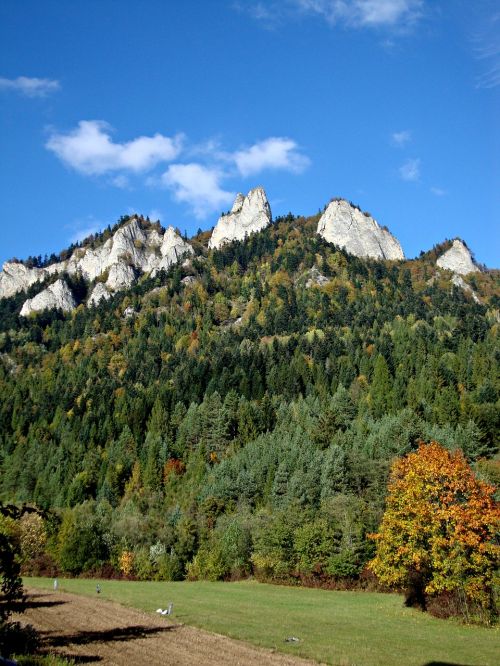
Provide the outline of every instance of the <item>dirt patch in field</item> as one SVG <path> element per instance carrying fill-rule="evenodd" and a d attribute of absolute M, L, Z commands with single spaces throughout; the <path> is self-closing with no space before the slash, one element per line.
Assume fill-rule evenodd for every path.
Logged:
<path fill-rule="evenodd" d="M 177 623 L 173 620 L 125 607 L 98 597 L 92 598 L 65 593 L 47 592 L 30 588 L 26 612 L 16 618 L 24 623 L 33 625 L 40 633 L 45 651 L 74 659 L 76 663 L 98 663 L 111 666 L 159 665 L 180 666 L 194 666 L 200 664 L 207 666 L 311 666 L 312 662 L 254 647 L 242 642 Z"/>

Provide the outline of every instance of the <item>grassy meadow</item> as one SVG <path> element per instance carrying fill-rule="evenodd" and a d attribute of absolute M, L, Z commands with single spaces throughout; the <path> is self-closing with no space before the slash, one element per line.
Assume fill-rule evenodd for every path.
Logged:
<path fill-rule="evenodd" d="M 59 590 L 96 597 L 97 609 L 100 597 L 153 613 L 159 607 L 165 608 L 171 600 L 174 604 L 173 620 L 249 642 L 256 645 L 339 666 L 415 666 L 434 665 L 487 666 L 499 663 L 500 651 L 500 630 L 473 626 L 465 626 L 453 621 L 439 620 L 415 610 L 404 608 L 401 596 L 375 593 L 342 592 L 268 585 L 250 581 L 231 583 L 187 582 L 139 582 L 81 579 L 59 579 Z M 50 589 L 53 583 L 51 579 L 25 578 L 26 586 Z M 285 639 L 291 636 L 299 637 L 300 643 L 286 643 Z M 96 583 L 101 585 L 101 594 L 97 598 Z"/>

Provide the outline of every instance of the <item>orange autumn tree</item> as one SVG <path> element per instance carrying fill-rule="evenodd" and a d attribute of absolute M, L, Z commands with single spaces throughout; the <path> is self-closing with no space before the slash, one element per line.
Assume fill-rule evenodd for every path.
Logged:
<path fill-rule="evenodd" d="M 455 592 L 461 600 L 465 613 L 471 603 L 490 613 L 493 609 L 494 578 L 500 552 L 498 537 L 500 510 L 493 497 L 495 488 L 475 478 L 461 451 L 450 452 L 434 441 L 427 445 L 421 442 L 417 451 L 395 461 L 391 469 L 386 508 L 378 533 L 371 536 L 376 540 L 376 556 L 369 565 L 384 585 L 407 589 L 407 605 L 419 604 L 425 609 L 425 598 L 443 592 Z"/>

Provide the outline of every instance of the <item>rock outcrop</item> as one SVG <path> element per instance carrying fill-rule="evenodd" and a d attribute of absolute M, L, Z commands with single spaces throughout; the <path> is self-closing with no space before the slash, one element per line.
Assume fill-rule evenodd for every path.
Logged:
<path fill-rule="evenodd" d="M 20 315 L 26 317 L 34 312 L 38 312 L 49 309 L 60 309 L 66 312 L 73 310 L 76 306 L 76 302 L 70 289 L 64 280 L 59 279 L 31 299 L 26 300 L 21 309 Z"/>
<path fill-rule="evenodd" d="M 45 269 L 33 268 L 27 268 L 24 264 L 12 261 L 3 263 L 3 269 L 0 273 L 0 297 L 7 297 L 12 296 L 21 291 L 26 289 L 36 282 L 43 281 L 48 274 Z"/>
<path fill-rule="evenodd" d="M 463 241 L 457 238 L 453 242 L 452 246 L 437 259 L 436 263 L 439 267 L 453 272 L 459 275 L 466 275 L 472 272 L 477 272 L 481 269 L 475 264 L 471 253 Z"/>
<path fill-rule="evenodd" d="M 306 288 L 311 288 L 315 286 L 323 287 L 330 282 L 329 278 L 320 273 L 319 269 L 314 265 L 308 272 L 307 280 L 305 284 Z"/>
<path fill-rule="evenodd" d="M 106 281 L 106 287 L 113 291 L 129 288 L 135 281 L 136 277 L 135 273 L 132 267 L 126 263 L 116 262 L 110 267 L 107 280 Z"/>
<path fill-rule="evenodd" d="M 477 295 L 474 291 L 471 286 L 467 284 L 459 274 L 454 273 L 450 281 L 456 286 L 460 288 L 465 292 L 471 295 L 472 299 L 477 303 L 481 303 L 481 302 Z"/>
<path fill-rule="evenodd" d="M 240 193 L 237 196 L 230 212 L 220 217 L 212 233 L 209 243 L 209 248 L 218 248 L 227 243 L 237 240 L 243 240 L 250 234 L 261 230 L 268 226 L 272 220 L 271 210 L 267 198 L 265 191 L 262 187 L 258 187 L 251 190 L 246 197 Z"/>
<path fill-rule="evenodd" d="M 67 260 L 55 263 L 43 268 L 29 268 L 19 262 L 6 262 L 0 274 L 0 298 L 11 296 L 51 276 L 66 272 L 71 275 L 79 274 L 88 281 L 92 281 L 107 272 L 106 288 L 108 292 L 130 287 L 136 279 L 136 273 L 150 273 L 154 275 L 158 270 L 166 269 L 186 256 L 194 254 L 193 248 L 170 226 L 163 235 L 155 227 L 143 228 L 138 218 L 134 217 L 115 232 L 112 237 L 96 248 L 86 247 L 77 248 Z M 101 286 L 87 301 L 91 305 L 102 298 L 104 294 Z"/>
<path fill-rule="evenodd" d="M 176 263 L 184 257 L 194 254 L 192 246 L 182 239 L 172 226 L 169 226 L 166 230 L 163 237 L 160 249 L 161 258 L 158 263 L 153 269 L 152 274 L 154 276 L 156 272 L 163 269 L 166 270 L 172 265 Z"/>
<path fill-rule="evenodd" d="M 349 253 L 359 257 L 367 257 L 381 260 L 385 259 L 394 260 L 404 260 L 404 253 L 398 240 L 387 230 L 379 226 L 377 222 L 368 214 L 362 212 L 344 199 L 331 201 L 318 222 L 317 233 L 326 240 L 345 249 Z"/>
<path fill-rule="evenodd" d="M 95 286 L 92 292 L 87 301 L 87 306 L 90 307 L 96 305 L 103 299 L 108 300 L 111 296 L 111 294 L 107 288 L 102 282 L 98 282 Z"/>

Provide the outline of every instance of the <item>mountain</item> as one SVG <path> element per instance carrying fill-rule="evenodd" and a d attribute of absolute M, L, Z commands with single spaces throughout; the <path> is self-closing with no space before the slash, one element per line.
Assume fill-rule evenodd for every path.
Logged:
<path fill-rule="evenodd" d="M 449 270 L 459 275 L 467 275 L 471 273 L 480 271 L 480 268 L 475 263 L 471 252 L 462 240 L 457 238 L 453 242 L 450 248 L 443 253 L 436 261 L 437 266 L 444 269 Z"/>
<path fill-rule="evenodd" d="M 97 279 L 101 280 L 90 297 L 89 304 L 93 305 L 101 298 L 105 298 L 114 292 L 128 288 L 136 281 L 138 273 L 154 274 L 158 271 L 168 269 L 172 264 L 193 253 L 192 248 L 171 226 L 163 233 L 159 225 L 154 225 L 141 218 L 134 216 L 118 227 L 111 237 L 94 247 L 85 245 L 74 250 L 66 260 L 53 263 L 43 267 L 28 267 L 17 261 L 5 262 L 0 275 L 0 298 L 12 296 L 29 287 L 65 273 L 72 276 L 79 275 L 89 283 Z M 58 306 L 59 300 L 48 295 L 53 293 L 49 286 L 49 290 L 42 290 L 43 297 L 32 301 L 23 308 L 23 315 L 39 310 Z M 64 298 L 64 309 L 71 309 L 72 300 L 67 294 Z"/>
<path fill-rule="evenodd" d="M 483 479 L 498 479 L 497 445 L 500 440 L 498 358 L 500 272 L 491 269 L 459 275 L 435 263 L 452 246 L 448 241 L 411 260 L 404 260 L 375 222 L 345 201 L 331 207 L 324 228 L 334 229 L 341 209 L 363 234 L 358 246 L 333 242 L 317 232 L 321 215 L 279 217 L 250 233 L 247 224 L 242 238 L 209 248 L 210 232 L 202 232 L 188 241 L 141 218 L 131 218 L 51 260 L 9 263 L 0 283 L 11 293 L 0 301 L 0 501 L 33 502 L 51 512 L 45 551 L 26 563 L 32 573 L 58 568 L 73 574 L 117 572 L 126 560 L 134 577 L 160 580 L 185 578 L 232 579 L 252 574 L 263 580 L 321 585 L 363 584 L 363 569 L 373 553 L 373 542 L 367 535 L 376 531 L 384 509 L 389 468 L 394 458 L 416 448 L 418 440 L 436 440 L 450 449 L 460 448 Z M 377 244 L 387 259 L 359 256 Z M 35 300 L 59 298 L 38 313 Z M 268 211 L 262 196 L 249 194 L 246 200 L 261 199 L 255 210 Z M 66 286 L 77 307 L 66 313 Z M 240 196 L 232 215 L 239 215 L 246 204 Z"/>
<path fill-rule="evenodd" d="M 404 254 L 399 241 L 386 229 L 382 227 L 367 213 L 363 213 L 360 209 L 343 199 L 336 199 L 331 201 L 318 222 L 317 233 L 330 242 L 343 248 L 349 253 L 359 257 L 367 257 L 375 259 L 404 260 Z"/>
<path fill-rule="evenodd" d="M 111 231 L 83 242 L 81 246 L 60 252 L 63 259 L 32 265 L 15 260 L 4 263 L 0 276 L 0 299 L 9 297 L 40 285 L 37 293 L 40 297 L 28 299 L 21 309 L 22 316 L 49 309 L 59 308 L 68 311 L 79 305 L 66 281 L 63 296 L 61 282 L 56 290 L 60 296 L 56 296 L 51 284 L 65 275 L 83 280 L 89 287 L 86 291 L 86 307 L 94 307 L 102 300 L 107 300 L 116 292 L 130 288 L 142 276 L 155 276 L 160 270 L 167 270 L 176 263 L 195 255 L 195 250 L 172 226 L 164 231 L 158 223 L 153 224 L 137 215 L 122 221 Z M 317 224 L 316 233 L 328 242 L 357 257 L 379 260 L 403 261 L 405 257 L 400 243 L 385 227 L 381 227 L 370 215 L 344 199 L 335 198 L 327 205 Z M 256 187 L 246 195 L 238 194 L 230 211 L 219 218 L 208 240 L 208 249 L 214 250 L 261 232 L 272 224 L 271 210 L 264 188 Z M 469 250 L 463 241 L 457 239 L 436 259 L 436 266 L 453 272 L 451 282 L 478 300 L 478 295 L 461 277 L 480 270 L 475 263 Z M 315 268 L 308 283 L 326 280 Z"/>
<path fill-rule="evenodd" d="M 221 216 L 216 224 L 209 242 L 209 248 L 218 248 L 235 240 L 244 240 L 247 235 L 260 231 L 271 224 L 272 219 L 271 210 L 263 187 L 256 187 L 245 196 L 239 192 L 236 198 L 230 212 Z"/>

